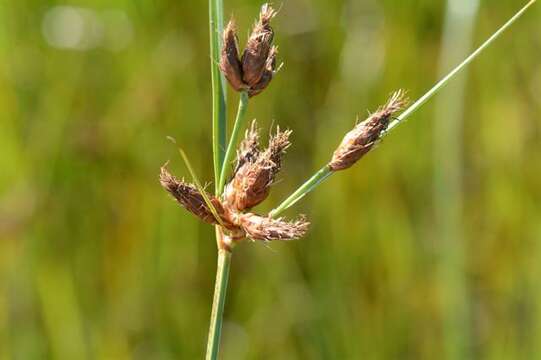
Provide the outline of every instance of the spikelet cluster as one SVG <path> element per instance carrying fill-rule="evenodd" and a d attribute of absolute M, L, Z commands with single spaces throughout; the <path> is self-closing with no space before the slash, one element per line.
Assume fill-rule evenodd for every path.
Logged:
<path fill-rule="evenodd" d="M 252 97 L 262 92 L 270 83 L 275 74 L 280 69 L 277 66 L 276 57 L 278 52 L 277 47 L 273 45 L 274 31 L 270 24 L 271 19 L 276 15 L 276 11 L 268 4 L 264 4 L 261 9 L 259 18 L 254 25 L 253 29 L 249 37 L 245 48 L 241 56 L 239 52 L 237 30 L 235 22 L 232 18 L 224 29 L 223 38 L 223 46 L 221 51 L 220 68 L 222 72 L 233 88 L 237 91 L 246 91 L 250 97 Z"/>
<path fill-rule="evenodd" d="M 328 166 L 333 171 L 344 170 L 352 166 L 371 150 L 387 128 L 393 115 L 401 110 L 408 102 L 404 91 L 400 90 L 392 94 L 387 103 L 372 114 L 364 121 L 356 125 L 351 131 L 347 133 L 334 153 L 332 158 Z"/>
<path fill-rule="evenodd" d="M 294 221 L 287 221 L 282 218 L 274 219 L 268 216 L 262 216 L 248 211 L 252 208 L 264 201 L 268 196 L 272 185 L 281 167 L 283 154 L 290 145 L 289 138 L 291 134 L 290 130 L 283 131 L 277 128 L 276 133 L 271 136 L 266 150 L 261 148 L 256 120 L 246 132 L 245 137 L 239 146 L 237 153 L 237 159 L 233 174 L 226 186 L 221 199 L 205 193 L 215 210 L 215 214 L 220 218 L 215 216 L 197 187 L 178 179 L 169 173 L 166 167 L 162 167 L 160 175 L 160 183 L 173 197 L 184 208 L 204 221 L 210 224 L 223 226 L 231 239 L 238 241 L 245 238 L 264 241 L 291 240 L 300 238 L 307 232 L 309 223 L 302 217 Z"/>
<path fill-rule="evenodd" d="M 291 240 L 300 238 L 306 234 L 310 223 L 302 216 L 293 221 L 273 218 L 269 215 L 258 215 L 251 210 L 267 198 L 281 168 L 283 155 L 290 145 L 291 130 L 282 131 L 279 127 L 270 137 L 267 148 L 262 148 L 256 121 L 254 120 L 248 129 L 237 150 L 237 158 L 231 177 L 225 186 L 223 194 L 214 196 L 197 187 L 171 175 L 165 166 L 161 169 L 160 182 L 166 191 L 184 208 L 206 223 L 220 226 L 228 240 L 222 244 L 224 249 L 229 250 L 234 243 L 246 238 L 263 241 Z M 265 3 L 262 7 L 241 56 L 239 50 L 237 32 L 234 20 L 230 20 L 223 33 L 223 43 L 219 65 L 220 69 L 232 87 L 239 92 L 245 92 L 251 97 L 257 95 L 267 87 L 278 70 L 276 64 L 277 48 L 273 45 L 274 31 L 270 24 L 277 12 L 269 5 Z M 407 103 L 405 92 L 400 90 L 392 94 L 387 103 L 347 133 L 335 151 L 327 166 L 328 170 L 335 172 L 350 168 L 372 149 L 387 129 L 394 114 L 400 111 Z"/>
<path fill-rule="evenodd" d="M 276 175 L 281 170 L 281 158 L 285 151 L 290 145 L 289 137 L 292 131 L 282 131 L 278 128 L 276 134 L 270 137 L 268 148 L 262 151 L 259 146 L 256 124 L 255 119 L 251 128 L 247 132 L 245 138 L 242 142 L 239 150 L 237 163 L 233 177 L 226 187 L 225 194 L 225 200 L 228 206 L 238 211 L 248 210 L 264 201 L 268 196 Z"/>

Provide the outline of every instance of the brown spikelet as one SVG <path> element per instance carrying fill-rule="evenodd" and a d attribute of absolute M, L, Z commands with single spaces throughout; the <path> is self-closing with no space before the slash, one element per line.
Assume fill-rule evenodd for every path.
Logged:
<path fill-rule="evenodd" d="M 218 225 L 219 221 L 215 218 L 198 189 L 193 185 L 178 179 L 174 176 L 163 166 L 160 173 L 160 182 L 163 188 L 171 194 L 184 208 L 204 221 L 211 224 Z M 223 224 L 228 228 L 236 228 L 231 221 L 228 214 L 228 210 L 224 208 L 218 199 L 211 195 L 207 194 L 207 195 L 217 212 Z"/>
<path fill-rule="evenodd" d="M 233 88 L 237 91 L 241 91 L 247 89 L 247 85 L 243 82 L 242 65 L 239 59 L 238 42 L 236 27 L 234 19 L 231 19 L 224 30 L 223 37 L 223 46 L 221 51 L 220 64 L 219 63 L 220 69 Z"/>
<path fill-rule="evenodd" d="M 239 216 L 240 227 L 243 229 L 247 237 L 256 240 L 270 241 L 279 240 L 292 240 L 301 238 L 305 235 L 310 224 L 302 217 L 295 221 L 289 222 L 282 219 L 274 219 L 257 215 L 252 213 L 246 213 Z"/>
<path fill-rule="evenodd" d="M 251 97 L 255 96 L 261 93 L 270 83 L 274 76 L 278 71 L 276 64 L 276 58 L 278 51 L 277 46 L 272 46 L 269 53 L 262 75 L 258 82 L 254 85 L 249 88 L 248 95 Z"/>
<path fill-rule="evenodd" d="M 332 171 L 337 171 L 347 169 L 353 165 L 367 153 L 370 151 L 382 134 L 388 127 L 392 115 L 400 111 L 406 105 L 408 101 L 405 96 L 405 91 L 399 90 L 392 95 L 387 104 L 381 107 L 366 120 L 359 124 L 345 136 L 340 144 L 334 153 L 331 161 L 328 165 Z"/>
<path fill-rule="evenodd" d="M 270 159 L 272 176 L 273 178 L 280 171 L 281 167 L 281 160 L 282 156 L 291 144 L 289 138 L 293 132 L 291 130 L 281 131 L 279 127 L 277 127 L 276 134 L 270 138 L 268 149 L 266 151 L 269 161 Z"/>
<path fill-rule="evenodd" d="M 262 5 L 260 12 L 259 24 L 263 27 L 267 28 L 270 27 L 270 20 L 271 20 L 276 16 L 277 12 L 275 9 L 273 9 L 271 5 L 267 3 L 266 3 Z"/>
<path fill-rule="evenodd" d="M 246 132 L 244 138 L 240 144 L 237 153 L 237 161 L 235 169 L 233 173 L 234 174 L 247 162 L 255 161 L 260 154 L 259 141 L 259 137 L 257 125 L 257 121 L 254 119 L 250 127 Z"/>
<path fill-rule="evenodd" d="M 276 64 L 277 47 L 272 46 L 274 36 L 274 32 L 270 24 L 271 19 L 276 15 L 276 11 L 268 4 L 264 4 L 261 9 L 259 17 L 255 24 L 247 42 L 245 49 L 239 60 L 239 52 L 236 28 L 233 18 L 228 24 L 223 33 L 223 46 L 221 50 L 220 64 L 220 69 L 232 87 L 237 91 L 246 91 L 250 97 L 260 94 L 270 83 L 274 76 L 278 71 Z"/>
<path fill-rule="evenodd" d="M 276 11 L 268 4 L 264 4 L 261 9 L 260 15 L 258 20 L 255 24 L 241 59 L 242 65 L 244 83 L 251 88 L 258 84 L 265 71 L 274 35 L 274 31 L 270 25 L 270 20 L 276 15 Z"/>
<path fill-rule="evenodd" d="M 281 131 L 278 127 L 276 135 L 272 136 L 267 149 L 256 157 L 244 162 L 237 170 L 232 180 L 228 183 L 225 193 L 225 198 L 227 205 L 237 211 L 241 211 L 252 208 L 266 199 L 276 175 L 279 171 L 281 167 L 281 157 L 290 144 L 289 139 L 291 131 Z"/>

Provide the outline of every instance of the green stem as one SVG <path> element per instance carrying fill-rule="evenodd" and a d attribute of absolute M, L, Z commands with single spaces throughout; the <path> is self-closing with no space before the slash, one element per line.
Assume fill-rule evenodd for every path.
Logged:
<path fill-rule="evenodd" d="M 240 94 L 238 109 L 231 137 L 228 144 L 223 163 L 221 168 L 220 179 L 217 194 L 222 194 L 228 171 L 230 167 L 229 164 L 231 161 L 241 133 L 241 129 L 245 128 L 246 120 L 246 113 L 249 97 L 247 92 L 243 91 Z"/>
<path fill-rule="evenodd" d="M 424 95 L 419 99 L 399 116 L 390 124 L 384 135 L 385 136 L 392 130 L 402 123 L 443 88 L 453 78 L 457 75 L 489 46 L 493 42 L 497 39 L 515 22 L 537 1 L 535 0 L 531 0 L 507 22 L 461 63 L 442 79 Z"/>
<path fill-rule="evenodd" d="M 220 171 L 224 157 L 226 142 L 226 105 L 225 82 L 223 77 L 219 69 L 219 60 L 221 45 L 221 35 L 223 31 L 223 0 L 209 0 L 209 16 L 210 38 L 211 67 L 212 89 L 212 127 L 213 155 L 215 182 L 215 189 L 218 194 Z"/>
<path fill-rule="evenodd" d="M 423 105 L 441 90 L 446 84 L 463 70 L 493 42 L 498 38 L 517 20 L 525 13 L 528 8 L 534 4 L 537 0 L 531 0 L 507 22 L 476 50 L 446 76 L 435 85 L 423 96 L 407 109 L 390 124 L 387 130 L 382 135 L 380 139 L 387 135 L 392 130 L 401 124 Z M 326 166 L 321 169 L 269 214 L 272 216 L 277 216 L 285 210 L 297 202 L 334 173 Z"/>
<path fill-rule="evenodd" d="M 219 194 L 220 175 L 225 155 L 226 137 L 226 97 L 225 80 L 219 69 L 219 58 L 220 54 L 223 28 L 223 0 L 209 0 L 209 17 L 210 39 L 211 67 L 212 89 L 212 132 L 213 154 L 215 188 L 216 194 Z M 206 359 L 211 360 L 217 359 L 219 349 L 223 315 L 231 257 L 231 253 L 222 247 L 223 242 L 221 230 L 217 227 L 216 232 L 216 239 L 219 247 L 215 294 L 214 295 L 208 339 Z"/>
<path fill-rule="evenodd" d="M 232 253 L 225 249 L 219 249 L 216 278 L 216 279 L 212 310 L 211 319 L 208 337 L 206 360 L 214 360 L 218 358 L 222 325 L 224 308 L 229 274 Z"/>
<path fill-rule="evenodd" d="M 302 185 L 276 208 L 270 212 L 269 216 L 274 217 L 279 216 L 281 213 L 293 205 L 300 200 L 325 180 L 332 175 L 332 172 L 328 165 L 325 165 L 307 181 Z"/>

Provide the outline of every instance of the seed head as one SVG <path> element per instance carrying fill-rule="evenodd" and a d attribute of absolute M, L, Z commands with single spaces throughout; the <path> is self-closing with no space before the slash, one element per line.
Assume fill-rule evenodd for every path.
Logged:
<path fill-rule="evenodd" d="M 276 134 L 270 138 L 268 149 L 260 153 L 256 142 L 254 147 L 250 147 L 251 151 L 245 152 L 250 156 L 245 156 L 238 159 L 238 164 L 237 169 L 232 179 L 226 187 L 225 194 L 225 200 L 227 205 L 236 211 L 242 211 L 256 206 L 267 198 L 272 184 L 281 167 L 281 157 L 290 144 L 289 139 L 291 131 L 282 131 L 278 128 Z M 253 143 L 254 133 L 257 133 L 253 124 L 252 129 L 248 132 L 243 144 Z"/>
<path fill-rule="evenodd" d="M 329 166 L 332 171 L 337 171 L 346 169 L 352 166 L 367 153 L 371 150 L 388 126 L 392 115 L 400 111 L 406 105 L 408 101 L 405 96 L 405 91 L 399 90 L 392 95 L 387 104 L 380 108 L 366 120 L 359 124 L 345 136 L 341 143 L 334 153 Z"/>
<path fill-rule="evenodd" d="M 161 168 L 160 177 L 160 182 L 163 188 L 171 194 L 184 208 L 204 221 L 217 226 L 219 222 L 212 213 L 198 189 L 193 185 L 177 179 L 176 177 L 169 173 L 165 166 Z M 220 201 L 215 197 L 209 194 L 206 195 L 216 210 L 223 224 L 228 228 L 236 228 L 230 219 L 229 211 L 223 207 Z"/>
<path fill-rule="evenodd" d="M 278 70 L 276 64 L 277 48 L 272 45 L 274 36 L 274 32 L 270 24 L 271 19 L 276 15 L 276 11 L 268 4 L 264 4 L 261 9 L 259 18 L 255 23 L 242 56 L 239 58 L 238 44 L 235 25 L 233 20 L 230 21 L 223 34 L 223 47 L 221 53 L 220 68 L 231 85 L 237 91 L 248 91 L 248 95 L 252 97 L 260 93 L 267 87 Z"/>
<path fill-rule="evenodd" d="M 279 240 L 293 240 L 298 239 L 305 235 L 310 224 L 301 216 L 298 220 L 290 222 L 279 219 L 274 219 L 257 215 L 252 213 L 246 213 L 239 216 L 240 227 L 245 231 L 247 237 L 256 240 L 270 241 Z"/>
<path fill-rule="evenodd" d="M 246 90 L 247 86 L 243 83 L 242 76 L 242 65 L 239 59 L 238 41 L 234 19 L 231 19 L 224 30 L 223 37 L 223 46 L 221 51 L 220 68 L 222 72 L 233 88 L 237 91 Z"/>
<path fill-rule="evenodd" d="M 233 173 L 236 174 L 239 169 L 247 162 L 252 162 L 256 160 L 260 153 L 258 128 L 256 120 L 253 120 L 251 125 L 249 129 L 245 133 L 245 138 L 241 142 L 238 149 L 237 154 L 237 162 Z"/>
<path fill-rule="evenodd" d="M 274 31 L 270 25 L 270 20 L 275 16 L 276 12 L 268 4 L 264 4 L 261 9 L 259 19 L 255 24 L 249 38 L 244 52 L 242 57 L 243 77 L 244 82 L 251 87 L 255 86 L 261 78 L 265 69 L 271 48 L 274 35 Z"/>
<path fill-rule="evenodd" d="M 276 61 L 276 56 L 278 52 L 278 48 L 276 46 L 272 46 L 266 61 L 261 77 L 257 83 L 250 87 L 248 94 L 251 98 L 252 97 L 259 94 L 269 85 L 275 74 L 279 71 L 280 67 L 277 68 Z"/>

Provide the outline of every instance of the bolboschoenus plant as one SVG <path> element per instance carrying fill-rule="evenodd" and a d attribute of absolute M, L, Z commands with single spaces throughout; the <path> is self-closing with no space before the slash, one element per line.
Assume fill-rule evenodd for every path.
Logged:
<path fill-rule="evenodd" d="M 232 253 L 235 247 L 247 239 L 264 242 L 299 239 L 306 234 L 310 223 L 302 216 L 290 221 L 280 217 L 282 212 L 293 205 L 334 173 L 350 168 L 377 145 L 389 132 L 401 124 L 432 97 L 482 52 L 533 5 L 537 0 L 530 1 L 476 50 L 425 94 L 410 106 L 403 90 L 393 92 L 387 102 L 346 134 L 326 164 L 278 206 L 268 214 L 257 214 L 251 210 L 266 199 L 280 169 L 283 155 L 290 145 L 291 131 L 278 128 L 270 137 L 266 147 L 262 147 L 258 128 L 255 120 L 248 126 L 245 115 L 249 99 L 262 93 L 280 69 L 277 59 L 278 49 L 274 44 L 274 31 L 270 23 L 277 13 L 269 3 L 263 5 L 243 50 L 239 48 L 236 25 L 233 19 L 223 29 L 223 0 L 209 0 L 211 65 L 213 104 L 213 152 L 215 183 L 215 194 L 206 193 L 198 180 L 184 152 L 180 151 L 195 184 L 188 183 L 175 177 L 163 166 L 160 173 L 160 183 L 180 205 L 206 223 L 215 226 L 218 255 L 216 283 L 211 316 L 206 359 L 216 359 L 218 355 L 227 284 Z M 226 134 L 226 109 L 225 88 L 226 80 L 239 95 L 239 104 L 234 125 L 228 140 Z M 237 159 L 231 168 L 234 153 Z"/>

